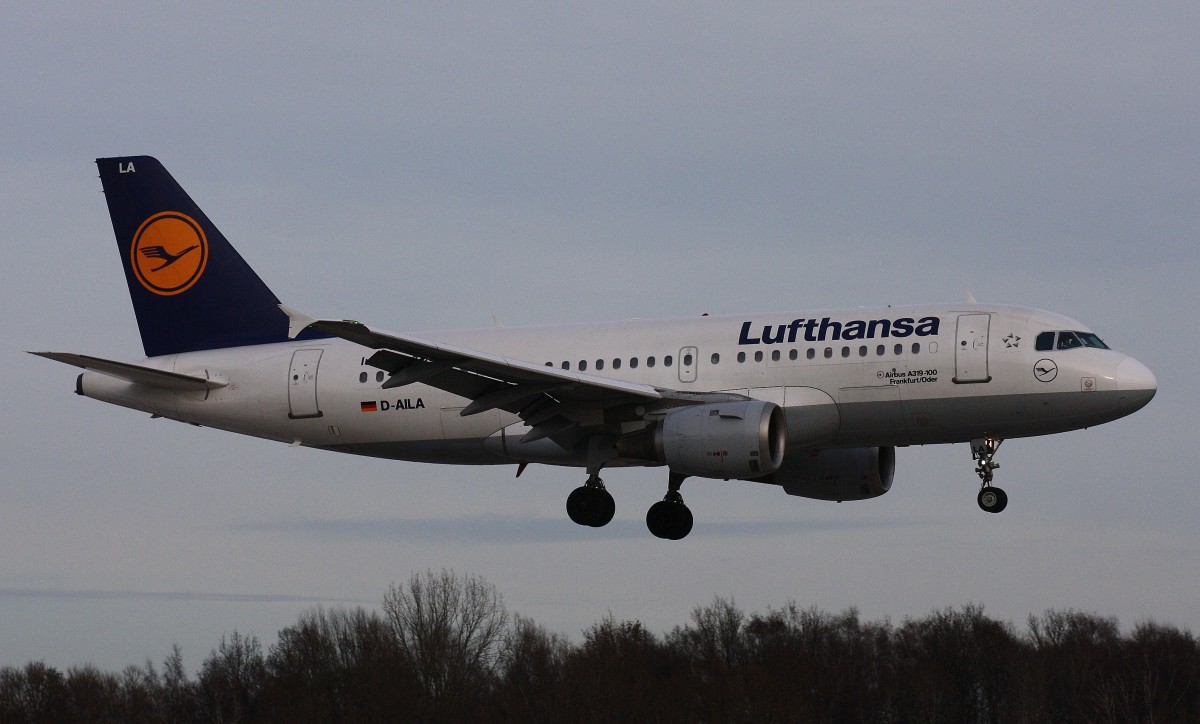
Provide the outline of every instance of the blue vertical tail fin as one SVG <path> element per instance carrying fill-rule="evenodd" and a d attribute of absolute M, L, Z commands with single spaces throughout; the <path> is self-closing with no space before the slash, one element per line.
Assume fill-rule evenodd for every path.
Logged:
<path fill-rule="evenodd" d="M 146 355 L 151 357 L 182 352 L 287 341 L 288 323 L 277 298 L 157 159 L 147 156 L 96 159 Z"/>

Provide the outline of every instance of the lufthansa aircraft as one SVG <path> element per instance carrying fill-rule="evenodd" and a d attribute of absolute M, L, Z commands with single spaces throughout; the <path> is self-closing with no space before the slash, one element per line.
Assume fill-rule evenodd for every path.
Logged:
<path fill-rule="evenodd" d="M 512 464 L 520 474 L 529 463 L 584 467 L 587 480 L 567 497 L 567 514 L 577 524 L 599 527 L 613 519 L 614 501 L 599 477 L 605 466 L 666 466 L 667 494 L 646 513 L 647 528 L 659 538 L 682 539 L 694 521 L 679 491 L 689 476 L 779 485 L 787 494 L 840 502 L 884 495 L 892 486 L 896 445 L 969 442 L 980 480 L 979 507 L 994 514 L 1006 508 L 1007 495 L 991 483 L 1001 440 L 1075 430 L 1115 420 L 1144 407 L 1156 393 L 1156 378 L 1145 365 L 1108 347 L 1083 324 L 1060 315 L 1028 308 L 974 303 L 614 322 L 597 324 L 402 334 L 382 332 L 355 321 L 318 320 L 284 306 L 156 159 L 139 155 L 97 161 L 147 359 L 130 363 L 54 351 L 35 354 L 86 369 L 75 382 L 78 394 L 162 417 L 288 443 L 368 456 L 446 464 Z"/>

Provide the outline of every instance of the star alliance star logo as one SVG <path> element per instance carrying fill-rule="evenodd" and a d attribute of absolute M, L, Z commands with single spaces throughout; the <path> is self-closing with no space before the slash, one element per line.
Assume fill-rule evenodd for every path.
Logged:
<path fill-rule="evenodd" d="M 1015 348 L 1019 347 L 1019 341 L 1022 339 L 1011 332 L 1008 336 L 1002 339 L 1006 346 L 1006 348 Z"/>

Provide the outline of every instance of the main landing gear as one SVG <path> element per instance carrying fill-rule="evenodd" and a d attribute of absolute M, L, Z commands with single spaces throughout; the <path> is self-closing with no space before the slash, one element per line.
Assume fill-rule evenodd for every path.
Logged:
<path fill-rule="evenodd" d="M 991 485 L 994 475 L 993 471 L 999 468 L 998 463 L 994 462 L 994 455 L 1004 440 L 990 437 L 971 440 L 972 458 L 978 462 L 976 472 L 981 480 L 981 488 L 978 494 L 977 501 L 980 508 L 986 512 L 993 513 L 999 513 L 1005 509 L 1008 501 L 1006 493 L 1001 489 Z"/>
<path fill-rule="evenodd" d="M 602 527 L 611 521 L 615 512 L 615 502 L 612 496 L 605 488 L 602 481 L 597 475 L 592 474 L 584 485 L 574 490 L 567 499 L 566 507 L 568 515 L 572 521 L 578 524 L 593 527 Z"/>
<path fill-rule="evenodd" d="M 663 500 L 651 506 L 646 515 L 646 524 L 651 533 L 657 537 L 670 540 L 679 540 L 687 536 L 693 526 L 693 515 L 684 502 L 679 490 L 686 475 L 672 472 L 669 477 L 669 490 Z"/>
<path fill-rule="evenodd" d="M 678 540 L 686 537 L 693 527 L 693 515 L 684 502 L 679 490 L 683 481 L 688 476 L 670 472 L 668 493 L 663 500 L 651 506 L 646 515 L 646 524 L 652 534 L 663 539 Z M 612 520 L 615 510 L 615 503 L 611 494 L 607 491 L 598 475 L 592 474 L 584 485 L 576 489 L 568 496 L 566 507 L 569 518 L 576 524 L 593 527 L 602 527 Z"/>

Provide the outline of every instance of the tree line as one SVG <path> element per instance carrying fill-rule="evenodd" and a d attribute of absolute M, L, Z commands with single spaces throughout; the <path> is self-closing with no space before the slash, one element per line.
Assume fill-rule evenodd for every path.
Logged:
<path fill-rule="evenodd" d="M 1200 722 L 1200 646 L 1190 632 L 1147 621 L 1123 635 L 1115 619 L 1071 610 L 1032 615 L 1022 633 L 973 604 L 900 622 L 863 621 L 855 609 L 832 613 L 791 603 L 751 614 L 721 596 L 691 612 L 690 620 L 659 636 L 637 621 L 605 617 L 585 630 L 578 644 L 506 609 L 498 590 L 484 579 L 444 571 L 418 574 L 387 589 L 380 612 L 358 608 L 318 608 L 304 613 L 266 650 L 256 637 L 235 632 L 222 638 L 193 677 L 185 671 L 178 645 L 159 667 L 150 662 L 114 674 L 89 665 L 61 671 L 39 662 L 0 670 L 0 722 L 439 722 L 462 721 L 581 722 L 638 721 L 663 722 Z"/>

